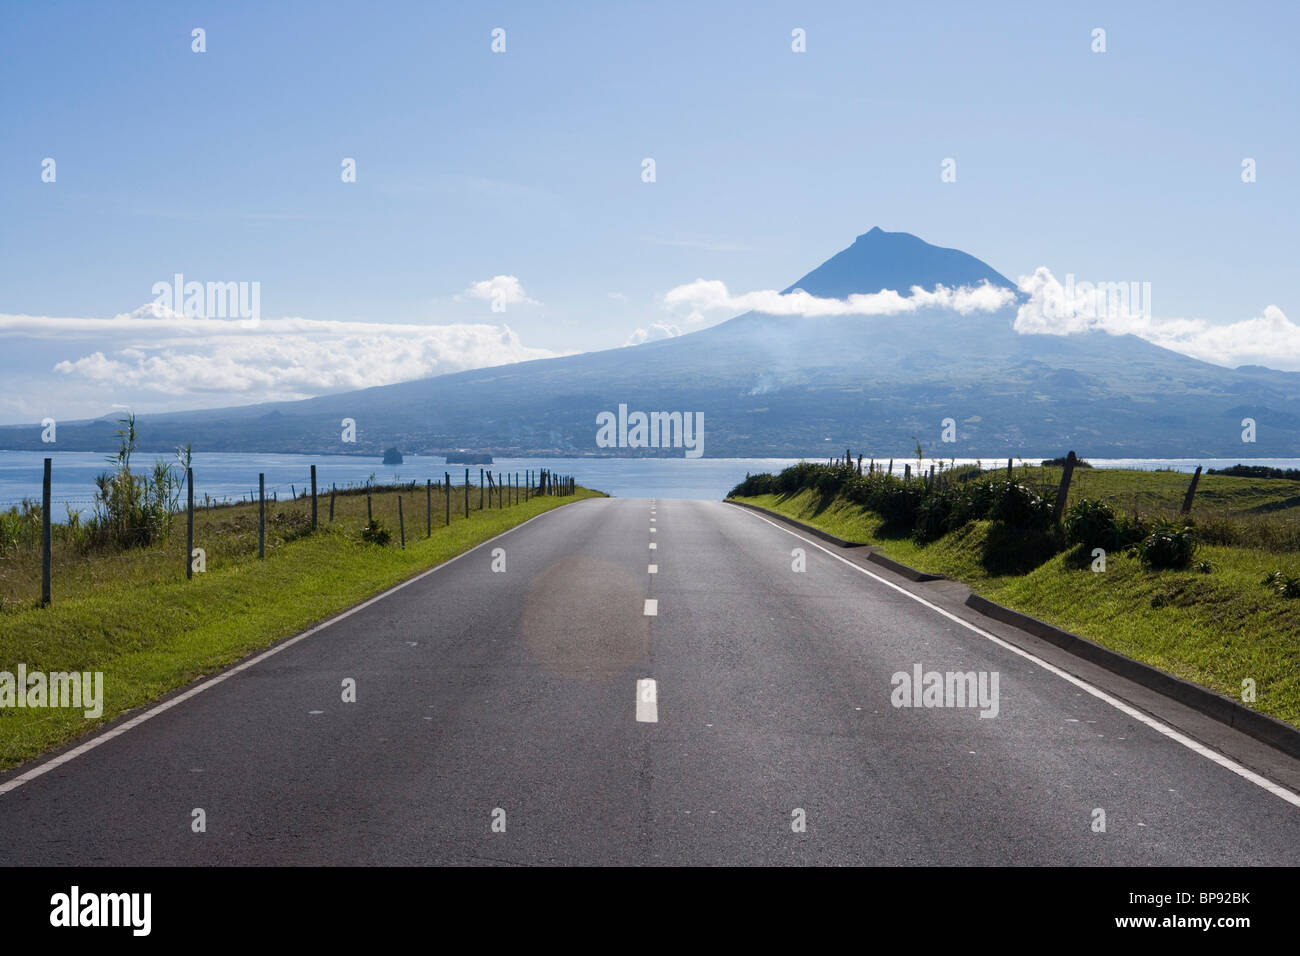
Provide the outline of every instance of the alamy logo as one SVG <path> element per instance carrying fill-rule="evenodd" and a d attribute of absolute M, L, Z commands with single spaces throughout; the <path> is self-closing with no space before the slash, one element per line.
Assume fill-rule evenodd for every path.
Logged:
<path fill-rule="evenodd" d="M 73 885 L 69 893 L 55 893 L 50 900 L 51 906 L 50 925 L 56 927 L 130 927 L 136 937 L 148 936 L 151 931 L 151 893 L 82 893 L 77 885 Z"/>
<path fill-rule="evenodd" d="M 26 664 L 18 664 L 17 675 L 8 671 L 0 671 L 0 710 L 8 708 L 36 708 L 59 707 L 84 708 L 84 716 L 89 719 L 100 717 L 103 711 L 103 672 L 27 672 Z"/>
<path fill-rule="evenodd" d="M 684 448 L 686 458 L 700 458 L 703 453 L 704 412 L 627 412 L 627 404 L 619 404 L 617 416 L 612 412 L 602 411 L 596 417 L 597 430 L 596 445 L 601 448 Z"/>
<path fill-rule="evenodd" d="M 942 707 L 951 708 L 981 707 L 980 718 L 995 718 L 999 711 L 999 672 L 923 672 L 922 664 L 916 663 L 911 674 L 896 671 L 891 678 L 891 705 L 896 708 Z"/>
<path fill-rule="evenodd" d="M 254 328 L 260 323 L 260 282 L 185 282 L 183 274 L 176 273 L 171 282 L 161 281 L 154 284 L 151 289 L 155 304 L 188 318 L 239 318 L 244 320 L 245 327 Z"/>
<path fill-rule="evenodd" d="M 1064 318 L 1073 316 L 1095 319 L 1119 319 L 1129 317 L 1152 318 L 1151 282 L 1076 282 L 1074 274 L 1066 274 L 1063 302 L 1050 297 L 1044 304 L 1044 313 L 1051 318 Z"/>

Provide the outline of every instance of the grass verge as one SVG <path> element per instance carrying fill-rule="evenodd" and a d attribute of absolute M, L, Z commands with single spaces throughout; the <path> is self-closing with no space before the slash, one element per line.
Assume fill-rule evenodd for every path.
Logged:
<path fill-rule="evenodd" d="M 1123 551 L 1108 554 L 1104 574 L 1091 571 L 1091 556 L 1074 549 L 1053 556 L 1024 574 L 999 574 L 988 571 L 992 523 L 975 520 L 929 544 L 887 534 L 882 517 L 840 498 L 823 501 L 815 491 L 807 490 L 791 495 L 768 494 L 737 499 L 792 517 L 846 539 L 872 543 L 885 555 L 918 569 L 960 580 L 985 597 L 1068 630 L 1114 650 L 1240 701 L 1245 680 L 1253 680 L 1257 699 L 1247 705 L 1300 727 L 1300 600 L 1287 599 L 1260 585 L 1265 575 L 1279 569 L 1287 576 L 1300 576 L 1300 554 L 1236 546 L 1201 545 L 1196 562 L 1209 561 L 1210 571 L 1150 571 Z M 1116 476 L 1116 480 L 1139 483 L 1139 477 Z M 1258 506 L 1242 500 L 1238 506 Z"/>
<path fill-rule="evenodd" d="M 15 674 L 20 661 L 32 672 L 103 671 L 103 714 L 87 719 L 82 710 L 62 707 L 32 709 L 0 708 L 0 769 L 7 769 L 86 734 L 102 724 L 321 621 L 544 512 L 599 493 L 580 488 L 572 497 L 539 497 L 505 508 L 456 513 L 448 526 L 435 521 L 431 536 L 425 538 L 424 493 L 418 494 L 419 531 L 407 513 L 406 548 L 401 550 L 395 520 L 389 546 L 365 543 L 358 534 L 366 513 L 365 494 L 339 495 L 338 521 L 311 532 L 270 538 L 266 560 L 256 558 L 256 508 L 248 506 L 213 509 L 196 517 L 196 544 L 211 550 L 208 571 L 185 581 L 183 519 L 179 552 L 172 537 L 162 547 L 69 559 L 67 576 L 59 578 L 57 563 L 53 605 L 42 609 L 29 601 L 8 604 L 0 617 L 0 670 Z M 372 505 L 377 516 L 387 500 Z M 302 502 L 276 511 L 285 515 Z"/>

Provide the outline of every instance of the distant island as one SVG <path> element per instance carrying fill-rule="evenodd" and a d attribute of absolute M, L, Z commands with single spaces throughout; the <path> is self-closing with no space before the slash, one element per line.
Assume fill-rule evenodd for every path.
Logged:
<path fill-rule="evenodd" d="M 1249 366 L 1233 369 L 1198 360 L 1137 337 L 1095 329 L 1067 334 L 1032 334 L 1016 324 L 1029 297 L 1001 273 L 967 253 L 932 245 L 913 235 L 874 228 L 786 289 L 828 300 L 913 288 L 976 289 L 997 308 L 964 313 L 941 297 L 901 313 L 788 315 L 748 312 L 704 329 L 630 347 L 512 363 L 292 401 L 140 415 L 140 453 L 171 452 L 179 445 L 226 453 L 382 454 L 385 445 L 344 442 L 339 422 L 350 417 L 367 433 L 419 455 L 446 456 L 449 464 L 491 464 L 493 454 L 511 458 L 599 456 L 598 417 L 622 406 L 644 413 L 687 412 L 703 417 L 703 453 L 707 458 L 820 457 L 847 443 L 887 460 L 922 445 L 927 453 L 970 459 L 1060 455 L 1072 448 L 1086 458 L 1291 458 L 1300 446 L 1300 373 Z M 58 449 L 95 452 L 117 447 L 115 412 L 98 419 L 58 422 Z M 49 452 L 41 424 L 0 426 L 0 449 Z M 685 447 L 674 441 L 625 448 L 631 454 L 685 457 Z"/>
<path fill-rule="evenodd" d="M 397 448 L 394 446 L 387 449 L 384 453 L 383 460 L 383 464 L 388 465 L 399 465 L 403 463 L 403 456 Z"/>

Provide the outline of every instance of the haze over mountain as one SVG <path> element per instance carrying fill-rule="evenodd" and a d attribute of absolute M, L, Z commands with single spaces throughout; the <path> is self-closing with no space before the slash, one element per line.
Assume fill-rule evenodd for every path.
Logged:
<path fill-rule="evenodd" d="M 626 405 L 629 411 L 703 412 L 705 456 L 824 456 L 848 446 L 881 457 L 906 457 L 919 440 L 928 455 L 989 458 L 1077 452 L 1102 457 L 1284 457 L 1300 449 L 1300 374 L 1251 366 L 1230 370 L 1165 349 L 1134 336 L 1095 331 L 1071 335 L 1023 334 L 1012 327 L 1023 296 L 1012 282 L 973 255 L 928 244 L 915 236 L 874 229 L 788 287 L 821 300 L 868 296 L 851 314 L 771 314 L 752 311 L 702 331 L 631 347 L 481 369 L 306 400 L 140 417 L 141 449 L 168 450 L 189 440 L 197 450 L 381 454 L 389 445 L 417 455 L 469 449 L 501 455 L 684 454 L 681 449 L 600 448 L 596 444 L 598 414 Z M 110 449 L 115 413 L 91 422 L 58 424 L 59 450 Z M 898 307 L 914 287 L 933 293 L 940 286 L 1000 301 L 1000 308 L 965 308 L 950 298 L 927 296 Z M 35 425 L 0 428 L 0 448 L 46 448 Z M 946 417 L 957 422 L 957 442 L 939 442 Z M 356 421 L 356 443 L 342 442 L 343 418 Z M 1256 421 L 1256 443 L 1242 442 L 1244 418 Z"/>

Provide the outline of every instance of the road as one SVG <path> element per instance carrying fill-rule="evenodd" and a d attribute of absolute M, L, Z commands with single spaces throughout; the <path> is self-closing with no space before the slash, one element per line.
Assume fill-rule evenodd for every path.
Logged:
<path fill-rule="evenodd" d="M 7 864 L 871 864 L 1300 865 L 1300 808 L 979 632 L 784 527 L 731 505 L 697 501 L 595 498 L 545 514 L 229 675 L 0 795 L 0 862 Z M 976 707 L 894 707 L 891 675 L 926 670 L 998 674 L 998 714 L 984 718 Z M 793 571 L 795 547 L 804 549 L 806 570 Z M 348 680 L 355 681 L 355 703 L 343 700 Z"/>

